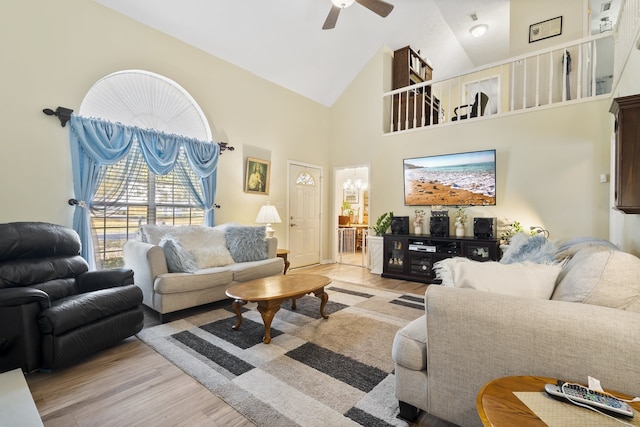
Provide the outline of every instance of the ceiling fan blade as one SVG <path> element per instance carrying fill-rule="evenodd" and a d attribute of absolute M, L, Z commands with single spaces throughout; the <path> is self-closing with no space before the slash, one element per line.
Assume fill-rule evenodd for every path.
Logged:
<path fill-rule="evenodd" d="M 322 28 L 324 30 L 331 29 L 335 28 L 336 23 L 341 10 L 342 9 L 334 5 L 332 5 L 332 6 Z"/>
<path fill-rule="evenodd" d="M 367 8 L 373 12 L 384 18 L 390 14 L 394 7 L 393 5 L 382 0 L 356 0 L 356 2 Z"/>

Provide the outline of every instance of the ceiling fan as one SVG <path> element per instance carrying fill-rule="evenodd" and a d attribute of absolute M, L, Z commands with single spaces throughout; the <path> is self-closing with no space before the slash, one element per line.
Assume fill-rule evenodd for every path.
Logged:
<path fill-rule="evenodd" d="M 322 28 L 323 30 L 332 29 L 335 27 L 339 14 L 341 10 L 350 6 L 354 3 L 354 1 L 360 4 L 375 13 L 384 18 L 392 11 L 394 7 L 393 5 L 382 0 L 332 0 L 332 6 Z"/>

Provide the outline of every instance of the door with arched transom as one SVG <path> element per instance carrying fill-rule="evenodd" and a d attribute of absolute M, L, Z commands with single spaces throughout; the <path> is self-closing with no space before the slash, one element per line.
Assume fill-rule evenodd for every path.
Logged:
<path fill-rule="evenodd" d="M 289 259 L 292 268 L 321 263 L 321 189 L 322 169 L 316 166 L 305 164 L 289 162 L 289 186 L 288 190 L 289 196 L 288 216 L 289 228 L 288 238 L 289 244 Z"/>

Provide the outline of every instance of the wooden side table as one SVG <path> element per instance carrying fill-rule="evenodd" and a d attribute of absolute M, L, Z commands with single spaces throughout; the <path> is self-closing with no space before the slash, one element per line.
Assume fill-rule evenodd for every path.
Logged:
<path fill-rule="evenodd" d="M 289 270 L 290 263 L 288 260 L 288 255 L 290 251 L 286 249 L 277 249 L 277 257 L 283 258 L 285 266 L 284 267 L 284 272 L 282 273 L 286 275 L 288 268 Z"/>
<path fill-rule="evenodd" d="M 545 377 L 529 376 L 510 376 L 493 380 L 484 385 L 478 394 L 476 403 L 479 416 L 484 426 L 501 427 L 499 426 L 540 427 L 547 425 L 537 417 L 513 392 L 543 392 L 545 384 L 550 383 L 556 384 L 557 379 Z M 634 410 L 640 411 L 640 403 L 630 403 Z M 611 393 L 622 398 L 631 398 L 619 393 Z"/>

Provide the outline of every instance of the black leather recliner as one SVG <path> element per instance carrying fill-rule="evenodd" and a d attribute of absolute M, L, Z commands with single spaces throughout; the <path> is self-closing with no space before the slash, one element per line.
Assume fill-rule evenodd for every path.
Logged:
<path fill-rule="evenodd" d="M 133 282 L 133 271 L 129 269 L 118 269 L 88 272 L 88 263 L 79 255 L 81 244 L 78 234 L 74 230 L 58 225 L 39 222 L 0 223 L 0 372 L 20 367 L 27 372 L 39 369 L 55 369 L 69 366 L 89 355 L 107 348 L 140 331 L 143 327 L 142 292 Z"/>

